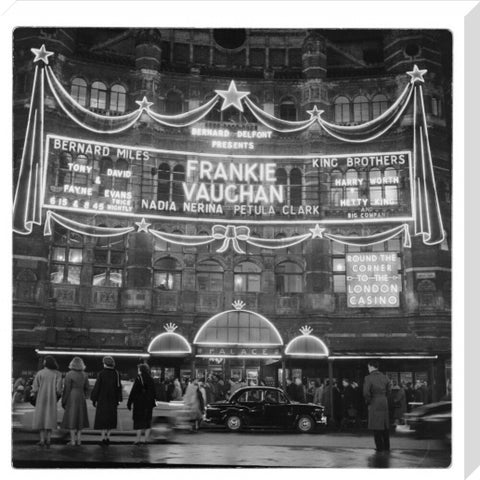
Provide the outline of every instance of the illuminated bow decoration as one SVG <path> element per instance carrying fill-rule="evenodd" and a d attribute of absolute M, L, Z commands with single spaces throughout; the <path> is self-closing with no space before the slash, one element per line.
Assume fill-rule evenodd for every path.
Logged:
<path fill-rule="evenodd" d="M 245 253 L 238 244 L 238 240 L 245 241 L 249 239 L 250 235 L 250 228 L 246 226 L 239 226 L 229 225 L 225 226 L 221 225 L 214 225 L 212 228 L 212 237 L 216 240 L 224 240 L 222 246 L 216 251 L 222 253 L 229 249 L 230 243 L 233 245 L 233 249 L 238 253 Z"/>

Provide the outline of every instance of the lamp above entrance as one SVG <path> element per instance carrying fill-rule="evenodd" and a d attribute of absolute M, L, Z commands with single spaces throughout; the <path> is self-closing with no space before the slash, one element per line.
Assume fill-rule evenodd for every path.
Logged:
<path fill-rule="evenodd" d="M 328 348 L 322 340 L 315 336 L 311 335 L 313 329 L 307 325 L 299 329 L 302 334 L 292 339 L 287 345 L 284 353 L 289 356 L 310 357 L 322 358 L 330 356 Z"/>
<path fill-rule="evenodd" d="M 177 325 L 170 323 L 164 326 L 166 332 L 160 334 L 153 339 L 150 343 L 147 350 L 151 355 L 162 356 L 182 356 L 191 354 L 192 350 L 190 345 L 186 339 L 181 335 L 175 332 Z"/>

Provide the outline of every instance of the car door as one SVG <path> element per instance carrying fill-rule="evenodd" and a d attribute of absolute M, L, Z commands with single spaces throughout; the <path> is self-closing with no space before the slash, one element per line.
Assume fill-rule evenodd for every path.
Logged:
<path fill-rule="evenodd" d="M 293 406 L 282 392 L 275 390 L 266 390 L 264 393 L 264 416 L 267 425 L 274 427 L 280 427 L 284 428 L 290 426 L 293 421 Z"/>
<path fill-rule="evenodd" d="M 236 402 L 244 413 L 244 417 L 249 426 L 257 426 L 264 425 L 263 416 L 263 393 L 261 389 L 250 389 L 240 393 L 236 401 Z"/>

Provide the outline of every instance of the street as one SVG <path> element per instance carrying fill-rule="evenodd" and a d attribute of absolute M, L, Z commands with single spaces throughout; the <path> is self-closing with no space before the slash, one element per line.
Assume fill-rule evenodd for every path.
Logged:
<path fill-rule="evenodd" d="M 228 433 L 220 428 L 202 428 L 199 433 L 179 432 L 170 440 L 159 440 L 154 444 L 133 446 L 134 432 L 121 432 L 112 436 L 111 446 L 98 445 L 99 436 L 97 432 L 85 433 L 82 445 L 75 447 L 65 446 L 66 438 L 55 438 L 50 448 L 36 446 L 38 438 L 34 432 L 16 431 L 13 435 L 13 466 L 18 467 L 69 467 L 73 468 L 116 467 L 128 468 L 137 467 L 180 467 L 184 466 L 205 467 L 289 467 L 369 468 L 444 468 L 450 465 L 450 452 L 440 440 L 416 439 L 408 432 L 395 433 L 392 437 L 392 451 L 388 454 L 376 454 L 373 448 L 373 440 L 368 432 L 348 433 L 331 432 L 305 435 L 294 432 L 256 432 Z"/>

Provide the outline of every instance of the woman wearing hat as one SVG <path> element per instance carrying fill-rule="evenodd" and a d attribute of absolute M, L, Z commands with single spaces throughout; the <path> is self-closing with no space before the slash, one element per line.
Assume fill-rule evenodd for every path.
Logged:
<path fill-rule="evenodd" d="M 94 424 L 95 429 L 101 430 L 101 443 L 109 446 L 111 430 L 116 428 L 117 424 L 117 409 L 118 405 L 122 400 L 122 388 L 119 374 L 115 367 L 114 359 L 109 356 L 103 357 L 103 370 L 99 373 L 90 397 L 95 408 L 96 406 L 96 412 Z"/>
<path fill-rule="evenodd" d="M 61 395 L 62 389 L 62 376 L 58 369 L 58 365 L 53 356 L 47 355 L 44 359 L 44 368 L 38 372 L 35 376 L 32 387 L 32 395 L 35 399 L 35 408 L 33 420 L 33 429 L 40 431 L 40 441 L 37 445 L 50 447 L 51 435 L 52 430 L 57 428 L 57 403 Z"/>
<path fill-rule="evenodd" d="M 80 357 L 74 357 L 68 366 L 70 370 L 65 376 L 63 393 L 62 398 L 62 405 L 65 410 L 61 426 L 61 428 L 70 430 L 70 441 L 68 445 L 81 445 L 81 430 L 89 427 L 86 399 L 89 389 L 88 376 L 84 371 L 86 366 Z"/>
<path fill-rule="evenodd" d="M 133 385 L 128 400 L 127 407 L 130 411 L 133 404 L 133 425 L 136 432 L 136 439 L 134 442 L 135 446 L 140 444 L 142 431 L 144 431 L 144 443 L 147 443 L 149 438 L 152 420 L 152 411 L 155 406 L 155 387 L 153 379 L 150 374 L 150 370 L 147 364 L 138 364 L 138 374 Z"/>

